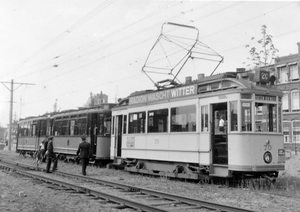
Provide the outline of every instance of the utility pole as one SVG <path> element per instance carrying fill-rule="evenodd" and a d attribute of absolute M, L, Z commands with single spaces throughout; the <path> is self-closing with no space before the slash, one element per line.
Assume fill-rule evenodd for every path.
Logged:
<path fill-rule="evenodd" d="M 14 82 L 14 81 L 12 78 L 11 82 L 7 82 L 1 81 L 2 84 L 11 92 L 10 101 L 10 110 L 9 121 L 8 138 L 8 150 L 11 151 L 11 145 L 12 141 L 11 143 L 12 126 L 12 122 L 13 106 L 13 92 L 21 86 L 24 85 L 35 85 L 31 83 L 18 83 Z M 4 84 L 6 84 L 9 83 L 11 84 L 11 88 L 8 87 Z M 14 89 L 14 84 L 18 84 L 19 85 L 18 87 Z"/>

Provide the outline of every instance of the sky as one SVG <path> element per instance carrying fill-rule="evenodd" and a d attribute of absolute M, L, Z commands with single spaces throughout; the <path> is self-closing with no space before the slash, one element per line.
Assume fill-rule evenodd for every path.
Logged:
<path fill-rule="evenodd" d="M 126 97 L 136 91 L 155 89 L 154 83 L 171 77 L 165 73 L 142 72 L 147 67 L 152 67 L 152 61 L 167 61 L 167 64 L 160 63 L 163 67 L 173 68 L 184 54 L 185 50 L 174 43 L 179 40 L 188 40 L 192 43 L 196 41 L 209 47 L 209 50 L 225 58 L 213 74 L 234 71 L 238 68 L 247 68 L 249 54 L 246 45 L 255 46 L 257 40 L 262 37 L 261 32 L 262 25 L 267 25 L 267 34 L 273 35 L 273 42 L 278 51 L 277 56 L 284 56 L 298 53 L 297 44 L 300 40 L 300 1 L 235 1 L 141 0 L 47 0 L 43 1 L 37 0 L 24 1 L 20 0 L 0 0 L 0 83 L 0 126 L 6 126 L 9 122 L 10 101 L 11 95 L 11 83 L 13 79 L 13 117 L 18 120 L 25 117 L 41 115 L 54 110 L 54 104 L 57 103 L 57 110 L 75 109 L 85 105 L 90 95 L 102 92 L 108 95 L 110 103 L 115 103 L 117 99 Z M 187 61 L 182 69 L 180 65 L 172 69 L 180 82 L 184 82 L 186 75 L 196 79 L 198 74 L 210 75 L 218 63 L 195 58 Z M 161 35 L 165 35 L 172 40 L 159 39 Z M 178 52 L 182 52 L 180 56 L 170 58 Z M 170 23 L 181 24 L 179 26 Z"/>

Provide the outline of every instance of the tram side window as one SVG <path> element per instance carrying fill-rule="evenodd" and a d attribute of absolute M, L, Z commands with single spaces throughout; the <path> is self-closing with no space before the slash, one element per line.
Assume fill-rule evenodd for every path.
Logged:
<path fill-rule="evenodd" d="M 31 136 L 36 136 L 36 124 L 32 124 L 34 125 L 31 125 Z"/>
<path fill-rule="evenodd" d="M 97 134 L 103 136 L 109 136 L 111 133 L 111 116 L 107 114 L 99 114 L 99 116 L 97 128 Z"/>
<path fill-rule="evenodd" d="M 76 125 L 76 132 L 75 130 L 76 134 L 74 135 L 87 135 L 87 119 L 85 118 L 80 118 L 82 119 L 78 119 Z"/>
<path fill-rule="evenodd" d="M 251 111 L 251 102 L 242 102 L 242 131 L 252 131 L 252 123 L 251 116 L 252 118 Z"/>
<path fill-rule="evenodd" d="M 230 130 L 233 131 L 237 131 L 238 129 L 238 116 L 237 107 L 237 103 L 235 100 L 234 102 L 230 102 L 230 115 L 231 113 L 230 118 L 231 122 L 230 123 Z"/>
<path fill-rule="evenodd" d="M 203 132 L 207 132 L 208 130 L 208 107 L 206 104 L 205 106 L 201 106 L 201 131 Z"/>
<path fill-rule="evenodd" d="M 73 136 L 75 132 L 75 120 L 71 120 L 70 123 L 70 135 Z"/>
<path fill-rule="evenodd" d="M 110 115 L 108 118 L 108 116 L 104 116 L 104 120 L 103 131 L 104 135 L 110 135 L 111 133 L 111 119 Z"/>
<path fill-rule="evenodd" d="M 20 130 L 19 135 L 22 136 L 27 136 L 27 132 L 28 132 L 26 124 L 25 125 L 24 123 L 20 125 Z"/>
<path fill-rule="evenodd" d="M 63 120 L 61 123 L 61 131 L 60 135 L 69 135 L 69 121 L 67 120 Z"/>
<path fill-rule="evenodd" d="M 40 127 L 40 136 L 45 136 L 46 134 L 47 125 L 47 121 L 45 120 L 41 120 Z"/>
<path fill-rule="evenodd" d="M 145 120 L 146 114 L 145 112 L 139 112 L 137 113 L 130 113 L 129 116 L 129 133 L 145 133 L 145 124 L 146 118 Z"/>
<path fill-rule="evenodd" d="M 149 111 L 148 114 L 148 133 L 167 132 L 168 130 L 168 109 L 161 109 L 159 110 Z"/>
<path fill-rule="evenodd" d="M 282 117 L 282 113 L 281 104 L 279 104 L 278 107 L 278 127 L 279 125 L 278 129 L 279 127 L 278 132 L 280 132 L 281 134 L 282 130 L 282 123 L 281 125 L 282 121 L 281 123 Z"/>
<path fill-rule="evenodd" d="M 261 103 L 255 103 L 255 123 L 256 131 L 269 132 L 277 132 L 277 108 L 275 104 Z"/>
<path fill-rule="evenodd" d="M 196 106 L 194 105 L 188 105 L 190 106 L 185 106 L 181 107 L 171 108 L 171 132 L 195 132 L 196 130 Z"/>
<path fill-rule="evenodd" d="M 123 120 L 123 134 L 126 134 L 127 122 L 127 115 L 124 115 Z"/>
<path fill-rule="evenodd" d="M 22 135 L 24 136 L 28 136 L 29 128 L 28 130 L 28 126 L 26 123 L 22 125 Z"/>
<path fill-rule="evenodd" d="M 61 121 L 55 120 L 54 127 L 55 136 L 56 135 L 61 135 Z"/>
<path fill-rule="evenodd" d="M 115 125 L 114 127 L 115 120 L 115 116 L 113 116 L 112 119 L 112 126 L 111 124 L 112 127 L 111 134 L 114 135 Z"/>
<path fill-rule="evenodd" d="M 97 119 L 94 121 L 98 124 L 96 124 L 96 128 L 94 128 L 94 134 L 97 135 L 104 136 L 104 135 L 106 131 L 106 127 L 104 125 L 104 121 L 105 117 L 103 116 L 106 114 L 100 113 L 102 114 L 97 114 Z"/>

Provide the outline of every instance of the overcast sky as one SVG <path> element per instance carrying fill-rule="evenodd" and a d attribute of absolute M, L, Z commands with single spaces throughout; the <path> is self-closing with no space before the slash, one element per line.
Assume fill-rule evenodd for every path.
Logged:
<path fill-rule="evenodd" d="M 137 90 L 155 89 L 152 82 L 142 71 L 149 53 L 161 32 L 172 33 L 172 29 L 161 28 L 166 21 L 195 27 L 199 33 L 198 40 L 208 46 L 224 58 L 224 62 L 219 66 L 215 73 L 220 73 L 228 71 L 236 71 L 236 68 L 246 67 L 248 52 L 245 45 L 255 45 L 255 40 L 251 40 L 252 37 L 261 38 L 261 25 L 267 25 L 267 33 L 273 36 L 274 45 L 279 50 L 278 57 L 297 53 L 297 42 L 300 42 L 300 2 L 276 1 L 248 1 L 244 2 L 236 1 L 188 1 L 106 0 L 50 0 L 0 0 L 0 61 L 0 82 L 9 82 L 13 79 L 15 83 L 31 83 L 35 85 L 14 84 L 14 115 L 17 119 L 32 116 L 36 116 L 52 111 L 57 99 L 57 110 L 72 109 L 83 106 L 86 102 L 91 92 L 94 94 L 102 92 L 109 96 L 109 102 L 115 102 L 115 99 L 125 97 Z M 9 122 L 10 83 L 0 84 L 0 124 L 5 127 Z M 199 73 L 210 75 L 212 71 L 211 67 L 198 60 L 191 60 L 179 74 L 179 78 L 182 82 L 187 75 L 196 78 Z M 180 37 L 190 36 L 194 31 L 187 28 Z M 167 76 L 159 75 L 158 79 L 163 80 Z M 167 49 L 165 55 L 171 54 L 171 49 Z"/>

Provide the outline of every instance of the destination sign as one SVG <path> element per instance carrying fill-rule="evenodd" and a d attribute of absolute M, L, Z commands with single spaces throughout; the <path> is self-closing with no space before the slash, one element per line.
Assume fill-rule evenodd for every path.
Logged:
<path fill-rule="evenodd" d="M 195 84 L 196 85 L 192 85 L 174 88 L 172 89 L 159 91 L 147 94 L 131 97 L 130 97 L 129 101 L 129 105 L 137 104 L 146 103 L 152 102 L 165 100 L 182 97 L 187 96 L 189 96 L 197 94 L 197 85 Z"/>
<path fill-rule="evenodd" d="M 273 101 L 276 101 L 276 97 L 272 96 L 258 95 L 256 95 L 255 98 L 257 100 Z"/>

